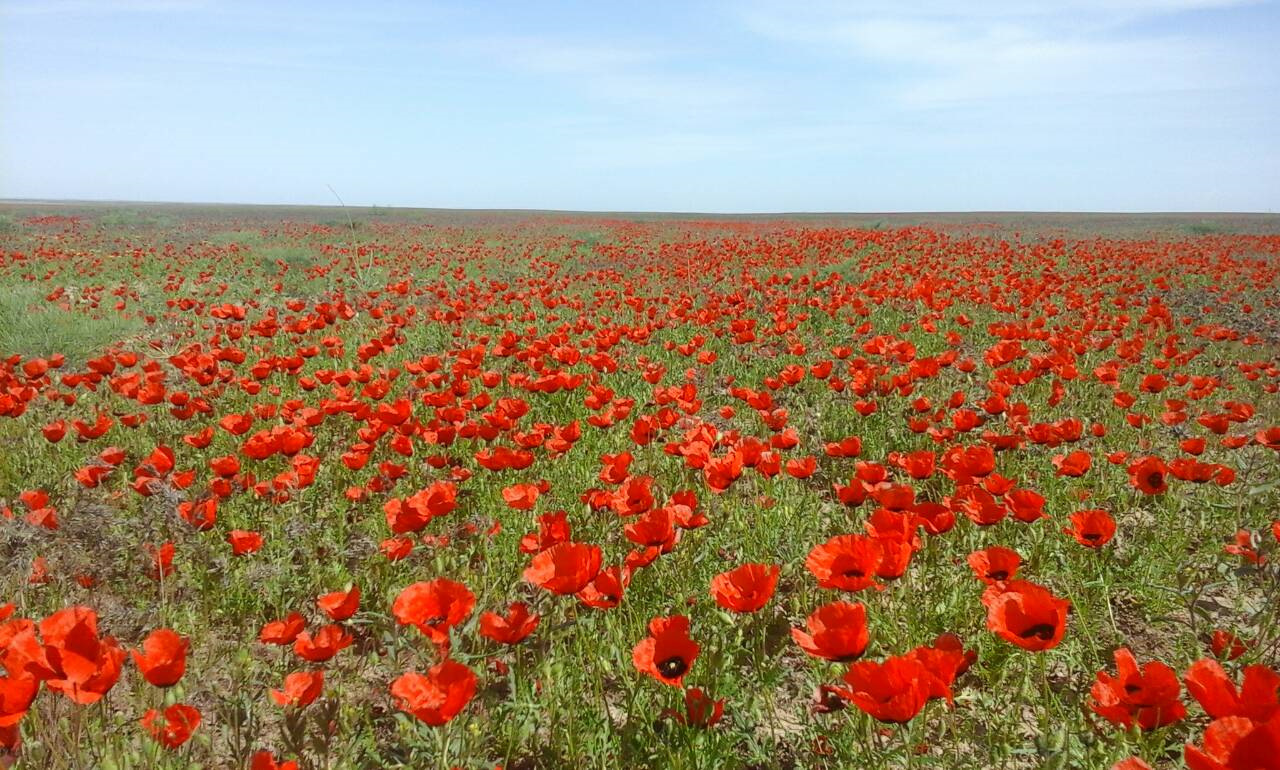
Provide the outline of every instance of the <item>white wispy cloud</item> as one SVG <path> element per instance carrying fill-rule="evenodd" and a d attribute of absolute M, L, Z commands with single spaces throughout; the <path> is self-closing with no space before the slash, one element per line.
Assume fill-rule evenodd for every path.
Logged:
<path fill-rule="evenodd" d="M 1244 63 L 1234 60 L 1231 49 L 1214 41 L 1183 34 L 1139 34 L 1133 24 L 1171 14 L 1246 4 L 1249 0 L 998 0 L 981 3 L 922 2 L 914 3 L 862 2 L 795 5 L 765 0 L 737 10 L 739 22 L 768 40 L 802 46 L 810 53 L 851 59 L 887 70 L 883 90 L 893 101 L 909 106 L 928 106 L 950 102 L 1030 95 L 1086 93 L 1101 94 L 1201 89 L 1231 85 L 1248 74 Z"/>
<path fill-rule="evenodd" d="M 562 89 L 576 93 L 589 102 L 628 113 L 640 113 L 655 118 L 692 118 L 702 113 L 741 110 L 754 100 L 756 90 L 740 81 L 683 66 L 691 52 L 655 41 L 618 39 L 605 43 L 593 43 L 529 36 L 502 37 L 468 37 L 447 41 L 438 49 L 473 60 L 480 59 L 519 75 L 533 75 L 559 84 Z"/>

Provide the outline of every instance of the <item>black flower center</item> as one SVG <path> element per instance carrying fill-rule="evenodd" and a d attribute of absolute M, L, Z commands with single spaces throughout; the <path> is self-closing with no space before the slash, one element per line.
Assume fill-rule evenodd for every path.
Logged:
<path fill-rule="evenodd" d="M 676 679 L 683 675 L 688 669 L 688 665 L 684 659 L 678 656 L 673 656 L 662 661 L 657 664 L 657 669 L 662 676 L 667 679 Z"/>
<path fill-rule="evenodd" d="M 1019 636 L 1025 639 L 1036 638 L 1045 641 L 1052 639 L 1056 630 L 1056 626 L 1048 623 L 1042 623 L 1030 627 L 1020 632 Z"/>

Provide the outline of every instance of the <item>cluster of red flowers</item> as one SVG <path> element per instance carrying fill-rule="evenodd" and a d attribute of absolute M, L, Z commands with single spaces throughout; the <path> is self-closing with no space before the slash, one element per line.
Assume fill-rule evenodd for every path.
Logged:
<path fill-rule="evenodd" d="M 97 613 L 89 607 L 73 606 L 58 611 L 39 621 L 12 617 L 15 607 L 9 603 L 0 609 L 0 647 L 4 647 L 0 663 L 7 675 L 0 679 L 0 736 L 6 746 L 16 746 L 19 738 L 15 728 L 33 705 L 41 685 L 81 706 L 99 702 L 118 682 L 128 654 L 113 637 L 99 635 Z M 152 631 L 131 654 L 138 670 L 149 684 L 163 689 L 177 684 L 185 672 L 189 641 L 168 628 Z M 176 702 L 162 711 L 152 708 L 141 717 L 141 725 L 161 744 L 172 749 L 186 742 L 201 721 L 200 711 L 191 706 Z"/>
<path fill-rule="evenodd" d="M 1185 747 L 1185 759 L 1190 770 L 1246 770 L 1275 767 L 1280 755 L 1280 671 L 1258 664 L 1244 666 L 1239 685 L 1215 658 L 1203 658 L 1192 664 L 1182 677 L 1187 690 L 1211 721 L 1198 744 L 1188 743 Z M 1181 698 L 1180 682 L 1175 672 L 1160 661 L 1151 661 L 1140 666 L 1130 650 L 1122 648 L 1115 652 L 1116 675 L 1100 671 L 1091 692 L 1090 709 L 1114 725 L 1148 731 L 1179 722 L 1187 717 L 1187 709 Z"/>
<path fill-rule="evenodd" d="M 110 593 L 154 596 L 161 604 L 179 589 L 196 640 L 234 626 L 218 597 L 192 598 L 202 570 L 224 580 L 256 580 L 249 570 L 268 563 L 327 578 L 296 597 L 294 584 L 247 601 L 259 644 L 280 647 L 280 666 L 262 693 L 273 712 L 295 717 L 342 684 L 365 686 L 353 671 L 393 651 L 394 670 L 379 670 L 377 695 L 428 726 L 496 708 L 502 688 L 485 689 L 523 655 L 557 655 L 566 627 L 625 628 L 634 670 L 625 674 L 672 703 L 669 720 L 693 728 L 724 727 L 738 719 L 730 697 L 711 672 L 733 644 L 754 650 L 771 618 L 795 643 L 760 654 L 808 668 L 821 681 L 814 711 L 853 708 L 882 723 L 903 723 L 953 702 L 988 641 L 1011 655 L 1049 656 L 1080 625 L 1072 606 L 1086 607 L 1070 568 L 1094 578 L 1111 570 L 1114 554 L 1200 511 L 1234 510 L 1222 531 L 1202 532 L 1213 555 L 1260 585 L 1274 573 L 1280 518 L 1236 498 L 1266 494 L 1280 458 L 1279 239 L 1249 235 L 1178 242 L 1048 239 L 1030 244 L 919 228 L 892 231 L 685 223 L 675 230 L 611 222 L 612 245 L 499 230 L 502 246 L 417 230 L 376 231 L 385 241 L 351 249 L 326 229 L 284 224 L 273 237 L 314 245 L 325 242 L 305 271 L 202 239 L 149 251 L 135 244 L 107 247 L 80 220 L 32 221 L 37 237 L 20 250 L 0 250 L 0 273 L 44 286 L 47 311 L 135 323 L 138 334 L 86 355 L 0 353 L 0 418 L 34 448 L 0 490 L 0 524 L 22 553 L 22 612 L 7 604 L 0 615 L 0 740 L 15 750 L 41 686 L 78 704 L 100 701 L 121 677 L 131 651 L 100 629 L 91 602 Z M 1260 768 L 1280 755 L 1279 673 L 1257 661 L 1241 670 L 1241 685 L 1212 658 L 1193 662 L 1180 681 L 1172 667 L 1115 651 L 1116 673 L 1097 674 L 1090 712 L 1111 724 L 1151 732 L 1187 720 L 1183 684 L 1211 721 L 1185 749 L 1194 770 Z M 201 657 L 185 636 L 161 627 L 140 639 L 105 621 L 130 647 L 136 670 L 149 684 L 168 689 Z M 956 589 L 971 624 L 941 624 L 913 639 L 886 618 L 894 602 L 925 602 L 932 587 L 917 580 L 964 578 Z M 167 748 L 187 745 L 202 714 L 173 696 L 144 710 L 140 727 Z M 118 563 L 97 562 L 90 533 L 118 516 L 134 540 Z M 174 264 L 157 285 L 139 288 L 136 278 L 161 262 Z M 72 607 L 45 601 L 51 583 L 77 598 Z M 294 766 L 258 752 L 255 770 Z"/>

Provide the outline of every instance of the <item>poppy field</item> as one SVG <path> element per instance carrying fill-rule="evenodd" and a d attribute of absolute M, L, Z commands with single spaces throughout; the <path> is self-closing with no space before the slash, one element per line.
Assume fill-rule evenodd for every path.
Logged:
<path fill-rule="evenodd" d="M 0 765 L 39 768 L 1089 768 L 1280 769 L 1280 235 L 1180 228 L 1118 233 L 937 224 L 501 215 L 304 218 L 246 211 L 161 217 L 18 211 L 0 233 Z"/>

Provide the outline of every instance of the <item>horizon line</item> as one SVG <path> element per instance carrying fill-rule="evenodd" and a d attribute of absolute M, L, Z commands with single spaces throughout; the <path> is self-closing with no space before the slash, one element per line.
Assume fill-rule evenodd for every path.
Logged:
<path fill-rule="evenodd" d="M 844 216 L 886 216 L 939 214 L 956 215 L 1064 214 L 1105 216 L 1110 215 L 1182 216 L 1200 215 L 1229 216 L 1279 216 L 1277 211 L 1152 210 L 1020 209 L 994 209 L 954 210 L 934 209 L 879 211 L 722 211 L 619 209 L 576 209 L 517 207 L 455 207 L 360 204 L 277 203 L 230 201 L 186 201 L 74 198 L 7 198 L 0 198 L 0 205 L 74 205 L 201 206 L 263 208 L 349 209 L 442 212 L 469 212 L 476 213 L 495 212 L 541 214 L 626 215 L 631 214 L 730 217 Z"/>

